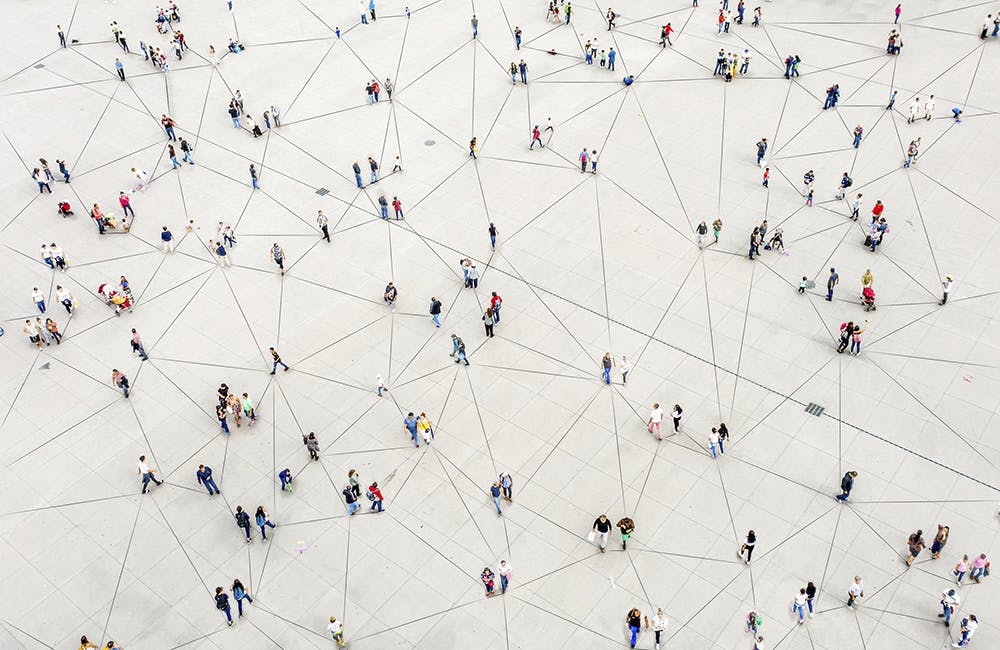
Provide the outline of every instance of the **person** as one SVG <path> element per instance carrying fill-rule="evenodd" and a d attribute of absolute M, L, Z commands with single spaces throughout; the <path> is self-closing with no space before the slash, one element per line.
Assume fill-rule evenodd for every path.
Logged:
<path fill-rule="evenodd" d="M 499 499 L 502 492 L 498 481 L 495 481 L 491 487 L 490 490 L 491 495 L 497 511 L 497 515 L 502 515 L 502 511 L 499 503 Z"/>
<path fill-rule="evenodd" d="M 501 584 L 501 594 L 505 593 L 512 575 L 512 569 L 510 564 L 505 560 L 501 560 L 497 568 L 497 572 L 500 576 Z"/>
<path fill-rule="evenodd" d="M 226 617 L 228 626 L 232 627 L 233 623 L 231 613 L 231 609 L 228 595 L 224 592 L 223 587 L 220 586 L 215 589 L 215 597 L 216 607 L 224 613 Z"/>
<path fill-rule="evenodd" d="M 498 325 L 500 321 L 500 311 L 502 304 L 502 299 L 496 291 L 491 292 L 490 305 L 493 311 L 495 321 Z"/>
<path fill-rule="evenodd" d="M 633 608 L 626 614 L 626 622 L 631 634 L 630 643 L 630 648 L 636 648 L 637 636 L 641 629 L 642 618 L 640 610 L 637 608 Z"/>
<path fill-rule="evenodd" d="M 421 412 L 416 421 L 416 427 L 418 431 L 422 436 L 426 444 L 430 444 L 434 436 L 432 424 L 425 412 Z"/>
<path fill-rule="evenodd" d="M 98 646 L 89 641 L 88 637 L 86 635 L 82 635 L 80 641 L 80 645 L 77 650 L 87 650 L 91 648 L 97 650 Z"/>
<path fill-rule="evenodd" d="M 920 553 L 920 551 L 926 547 L 924 543 L 924 531 L 918 530 L 907 538 L 906 543 L 910 550 L 910 554 L 906 559 L 906 566 L 910 566 Z"/>
<path fill-rule="evenodd" d="M 457 345 L 457 350 L 456 348 L 457 355 L 454 361 L 456 364 L 464 362 L 466 366 L 470 365 L 466 355 L 466 345 L 462 339 L 456 337 Z M 496 316 L 496 312 L 494 309 L 494 318 L 495 322 L 499 322 Z"/>
<path fill-rule="evenodd" d="M 857 600 L 864 596 L 864 587 L 860 576 L 855 576 L 853 581 L 849 587 L 848 592 L 847 608 L 853 610 Z"/>
<path fill-rule="evenodd" d="M 329 623 L 327 627 L 328 632 L 330 632 L 334 641 L 341 647 L 346 647 L 346 642 L 343 635 L 343 624 L 337 620 L 333 615 L 329 619 Z M 366 17 L 362 12 L 362 18 Z"/>
<path fill-rule="evenodd" d="M 611 384 L 611 369 L 614 364 L 614 361 L 609 351 L 603 357 L 601 362 L 602 368 L 602 378 L 606 384 Z"/>
<path fill-rule="evenodd" d="M 253 599 L 247 592 L 245 587 L 239 579 L 234 579 L 232 585 L 231 589 L 233 596 L 237 603 L 238 609 L 238 615 L 240 619 L 244 618 L 242 600 L 247 600 L 249 604 L 253 604 Z"/>
<path fill-rule="evenodd" d="M 499 475 L 499 481 L 503 494 L 503 498 L 512 503 L 512 479 L 509 473 L 504 472 Z"/>
<path fill-rule="evenodd" d="M 196 472 L 196 476 L 198 484 L 203 485 L 207 490 L 210 497 L 214 494 L 220 494 L 219 489 L 213 478 L 213 472 L 211 468 L 204 465 L 199 465 L 198 471 Z"/>
<path fill-rule="evenodd" d="M 292 473 L 289 468 L 285 468 L 277 475 L 281 483 L 281 491 L 284 492 L 286 491 L 294 493 L 294 486 Z"/>
<path fill-rule="evenodd" d="M 798 614 L 799 620 L 798 622 L 800 625 L 804 623 L 805 613 L 805 607 L 807 602 L 806 589 L 801 587 L 799 591 L 794 597 L 792 607 L 792 612 Z"/>
<path fill-rule="evenodd" d="M 661 636 L 666 631 L 667 625 L 667 620 L 663 612 L 662 608 L 658 608 L 656 615 L 651 624 L 648 618 L 646 620 L 646 628 L 652 627 L 654 633 L 655 645 L 655 650 L 660 650 Z"/>
<path fill-rule="evenodd" d="M 656 433 L 658 440 L 662 440 L 661 424 L 664 416 L 664 412 L 658 403 L 654 403 L 647 424 L 647 428 L 650 433 Z"/>
<path fill-rule="evenodd" d="M 712 427 L 710 433 L 708 437 L 709 447 L 713 459 L 717 459 L 717 452 L 719 444 L 719 436 L 718 431 L 716 427 Z"/>
<path fill-rule="evenodd" d="M 311 431 L 307 436 L 303 436 L 303 443 L 307 448 L 311 460 L 319 460 L 319 443 L 315 433 Z"/>
<path fill-rule="evenodd" d="M 245 535 L 247 544 L 251 544 L 250 518 L 248 514 L 243 510 L 242 506 L 237 506 L 234 516 L 237 526 L 243 530 Z"/>
<path fill-rule="evenodd" d="M 623 355 L 620 367 L 620 371 L 622 376 L 623 385 L 627 384 L 627 377 L 632 368 L 631 364 L 628 360 L 626 355 Z"/>
<path fill-rule="evenodd" d="M 978 584 L 981 582 L 981 577 L 987 574 L 989 566 L 989 562 L 987 561 L 987 557 L 985 553 L 982 553 L 975 558 L 974 559 L 972 565 L 972 569 L 970 573 L 970 578 Z"/>
<path fill-rule="evenodd" d="M 126 375 L 122 372 L 116 369 L 113 369 L 112 374 L 112 383 L 123 392 L 124 397 L 127 399 L 129 396 L 129 381 Z"/>
<path fill-rule="evenodd" d="M 747 614 L 745 621 L 745 632 L 752 632 L 755 636 L 763 622 L 762 618 L 756 611 L 752 610 Z"/>
<path fill-rule="evenodd" d="M 279 354 L 274 347 L 269 347 L 269 351 L 272 356 L 273 361 L 271 375 L 275 374 L 277 366 L 279 365 L 283 366 L 285 372 L 290 369 L 282 360 Z"/>
<path fill-rule="evenodd" d="M 498 230 L 493 222 L 491 222 L 488 230 L 491 243 L 491 249 L 495 249 L 497 236 L 498 234 Z"/>
<path fill-rule="evenodd" d="M 485 587 L 485 592 L 487 597 L 494 595 L 494 581 L 495 575 L 489 567 L 484 567 L 484 568 L 481 574 L 481 580 Z"/>
<path fill-rule="evenodd" d="M 942 282 L 942 286 L 943 296 L 939 304 L 942 305 L 946 305 L 953 283 L 952 277 L 949 274 Z"/>
<path fill-rule="evenodd" d="M 680 405 L 675 404 L 671 413 L 675 433 L 679 432 L 679 427 L 681 420 L 683 411 Z"/>
<path fill-rule="evenodd" d="M 617 522 L 616 526 L 619 528 L 622 540 L 622 549 L 627 550 L 627 542 L 634 529 L 634 521 L 628 517 L 623 517 Z"/>
<path fill-rule="evenodd" d="M 368 487 L 366 494 L 367 498 L 371 501 L 370 511 L 374 512 L 376 508 L 379 513 L 383 512 L 383 496 L 377 482 L 373 482 Z"/>
<path fill-rule="evenodd" d="M 837 500 L 844 502 L 848 501 L 852 489 L 854 485 L 854 480 L 857 476 L 858 472 L 852 470 L 847 472 L 842 476 L 841 487 L 842 493 L 836 496 Z"/>
<path fill-rule="evenodd" d="M 612 524 L 605 514 L 601 514 L 594 522 L 591 533 L 601 536 L 600 547 L 600 552 L 603 553 L 605 552 L 608 536 L 611 530 Z"/>
<path fill-rule="evenodd" d="M 393 312 L 395 311 L 395 302 L 398 296 L 398 292 L 393 282 L 389 282 L 384 290 L 383 299 Z"/>
<path fill-rule="evenodd" d="M 255 523 L 260 527 L 263 541 L 267 541 L 266 532 L 266 527 L 270 527 L 273 529 L 276 527 L 274 523 L 270 521 L 268 513 L 264 510 L 263 506 L 258 506 L 255 513 Z"/>
<path fill-rule="evenodd" d="M 148 483 L 151 481 L 158 486 L 164 484 L 153 475 L 159 470 L 157 470 L 148 466 L 146 462 L 146 455 L 141 455 L 138 460 L 137 466 L 138 472 L 142 480 L 142 495 L 148 492 Z"/>
<path fill-rule="evenodd" d="M 718 426 L 718 439 L 719 450 L 721 454 L 724 454 L 724 446 L 729 437 L 728 429 L 725 423 L 721 422 Z"/>
<path fill-rule="evenodd" d="M 493 328 L 494 330 L 495 321 L 492 310 L 491 308 L 487 307 L 484 312 L 482 319 L 484 325 L 486 336 L 490 338 L 494 337 Z"/>
<path fill-rule="evenodd" d="M 956 578 L 956 584 L 961 585 L 962 580 L 970 567 L 970 564 L 968 555 L 963 555 L 962 559 L 957 562 L 953 570 L 953 574 Z"/>
<path fill-rule="evenodd" d="M 419 438 L 417 428 L 417 418 L 415 417 L 413 412 L 409 412 L 403 421 L 404 427 L 410 434 L 415 447 L 419 448 Z"/>
<path fill-rule="evenodd" d="M 942 613 L 937 616 L 944 619 L 944 625 L 949 628 L 951 619 L 955 609 L 960 603 L 960 598 L 957 594 L 955 589 L 951 588 L 942 592 L 942 597 L 940 602 L 942 606 Z"/>
<path fill-rule="evenodd" d="M 629 86 L 633 84 L 634 82 L 634 77 L 633 75 L 629 75 L 623 78 L 623 82 L 625 86 Z"/>
<path fill-rule="evenodd" d="M 959 641 L 952 644 L 952 647 L 963 647 L 968 646 L 978 626 L 978 619 L 974 614 L 970 614 L 969 616 L 961 621 L 961 626 L 960 630 L 961 634 Z"/>
<path fill-rule="evenodd" d="M 341 491 L 345 498 L 345 501 L 348 507 L 349 515 L 353 516 L 359 508 L 357 501 L 358 498 L 351 486 L 349 484 Z"/>
<path fill-rule="evenodd" d="M 814 617 L 813 601 L 817 592 L 817 589 L 812 581 L 809 581 L 805 589 L 806 601 L 809 612 L 809 617 L 812 618 Z"/>
<path fill-rule="evenodd" d="M 861 335 L 867 328 L 867 320 L 864 326 L 859 325 L 855 325 L 851 334 L 850 353 L 856 356 L 860 354 L 861 348 Z"/>
<path fill-rule="evenodd" d="M 745 564 L 750 565 L 751 558 L 756 542 L 755 532 L 753 530 L 749 530 L 742 545 L 738 551 L 738 555 L 742 560 L 744 551 L 746 552 Z"/>
<path fill-rule="evenodd" d="M 932 543 L 931 550 L 931 559 L 938 559 L 942 550 L 947 543 L 951 527 L 938 524 L 937 532 Z"/>

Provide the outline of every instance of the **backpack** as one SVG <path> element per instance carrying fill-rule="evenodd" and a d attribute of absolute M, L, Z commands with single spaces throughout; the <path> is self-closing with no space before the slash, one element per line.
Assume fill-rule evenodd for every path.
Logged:
<path fill-rule="evenodd" d="M 846 475 L 842 478 L 841 487 L 846 493 L 852 486 L 853 478 L 848 474 L 844 474 Z"/>
<path fill-rule="evenodd" d="M 258 526 L 264 526 L 267 520 L 265 516 L 261 514 L 257 514 L 256 517 L 256 522 Z"/>
<path fill-rule="evenodd" d="M 218 610 L 226 610 L 229 606 L 228 601 L 228 597 L 225 593 L 215 595 L 216 606 Z"/>
<path fill-rule="evenodd" d="M 853 179 L 848 176 L 843 181 L 843 187 L 846 188 L 851 187 L 853 184 Z"/>
<path fill-rule="evenodd" d="M 247 527 L 249 524 L 249 515 L 244 511 L 235 514 L 235 519 L 239 527 Z"/>

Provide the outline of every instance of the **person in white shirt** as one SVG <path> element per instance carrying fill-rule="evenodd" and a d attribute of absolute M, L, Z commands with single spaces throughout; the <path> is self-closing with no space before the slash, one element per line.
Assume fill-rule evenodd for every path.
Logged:
<path fill-rule="evenodd" d="M 339 646 L 343 647 L 346 646 L 346 642 L 343 638 L 343 624 L 337 620 L 334 616 L 331 616 L 329 620 L 330 621 L 327 627 L 328 632 L 330 632 L 333 638 Z"/>
<path fill-rule="evenodd" d="M 933 116 L 935 108 L 935 100 L 934 95 L 930 95 L 930 96 L 926 101 L 924 105 L 925 115 L 925 120 L 931 120 Z"/>
<path fill-rule="evenodd" d="M 501 583 L 501 594 L 505 593 L 510 579 L 512 575 L 512 570 L 511 565 L 506 562 L 506 560 L 501 560 L 497 568 L 497 573 L 500 577 Z"/>
<path fill-rule="evenodd" d="M 717 458 L 717 452 L 720 440 L 717 428 L 712 427 L 708 439 L 710 449 L 713 459 Z"/>
<path fill-rule="evenodd" d="M 919 110 L 920 102 L 920 97 L 915 97 L 909 107 L 909 115 L 907 121 L 907 123 L 913 124 L 917 118 L 917 114 Z"/>
<path fill-rule="evenodd" d="M 671 413 L 672 421 L 673 419 L 674 429 L 675 433 L 679 432 L 679 427 L 682 415 L 682 409 L 679 405 L 675 405 Z"/>
<path fill-rule="evenodd" d="M 24 333 L 28 335 L 31 343 L 35 344 L 38 348 L 42 348 L 42 334 L 38 327 L 29 319 L 25 321 L 25 326 L 23 329 Z"/>
<path fill-rule="evenodd" d="M 805 612 L 805 608 L 807 600 L 805 588 L 800 588 L 799 592 L 794 596 L 792 611 L 798 614 L 799 618 L 798 622 L 800 625 L 804 623 Z"/>
<path fill-rule="evenodd" d="M 658 608 L 656 615 L 651 624 L 648 618 L 646 620 L 646 627 L 652 627 L 655 637 L 655 650 L 660 650 L 661 635 L 667 629 L 667 620 L 663 612 L 662 608 Z"/>
<path fill-rule="evenodd" d="M 864 596 L 864 587 L 860 576 L 855 576 L 854 580 L 850 586 L 849 585 L 847 607 L 853 611 L 855 602 L 860 598 Z"/>
<path fill-rule="evenodd" d="M 952 644 L 952 647 L 963 647 L 969 645 L 973 636 L 975 633 L 978 626 L 978 619 L 974 614 L 970 614 L 967 618 L 962 620 L 961 625 L 961 636 L 958 642 Z"/>
<path fill-rule="evenodd" d="M 940 602 L 942 606 L 942 613 L 937 616 L 943 619 L 946 627 L 950 626 L 951 617 L 955 610 L 960 605 L 960 598 L 954 588 L 942 592 L 942 597 Z"/>
<path fill-rule="evenodd" d="M 67 262 L 62 248 L 54 242 L 50 244 L 49 250 L 52 256 L 55 265 L 64 272 L 66 271 Z"/>
<path fill-rule="evenodd" d="M 137 469 L 139 474 L 142 478 L 142 493 L 145 494 L 148 490 L 148 483 L 151 481 L 158 485 L 162 485 L 162 481 L 157 480 L 154 475 L 157 470 L 150 468 L 146 462 L 146 456 L 143 455 L 139 457 L 137 464 Z"/>
<path fill-rule="evenodd" d="M 949 274 L 942 282 L 943 297 L 939 304 L 943 306 L 947 302 L 953 283 L 952 277 Z"/>
<path fill-rule="evenodd" d="M 68 314 L 72 314 L 73 310 L 73 298 L 72 294 L 61 286 L 57 285 L 56 288 L 56 293 L 57 301 L 65 307 Z"/>
<path fill-rule="evenodd" d="M 662 440 L 661 424 L 664 417 L 664 412 L 658 403 L 654 403 L 650 415 L 647 426 L 650 433 L 656 433 L 658 440 Z"/>
<path fill-rule="evenodd" d="M 32 299 L 36 306 L 43 315 L 46 310 L 45 299 L 45 295 L 35 286 L 32 291 Z"/>
<path fill-rule="evenodd" d="M 620 367 L 624 386 L 627 382 L 627 375 L 631 370 L 631 366 L 627 359 L 628 358 L 623 354 L 621 365 Z"/>
<path fill-rule="evenodd" d="M 52 254 L 47 245 L 43 244 L 41 246 L 41 257 L 44 263 L 45 263 L 53 269 L 55 268 L 53 263 Z"/>

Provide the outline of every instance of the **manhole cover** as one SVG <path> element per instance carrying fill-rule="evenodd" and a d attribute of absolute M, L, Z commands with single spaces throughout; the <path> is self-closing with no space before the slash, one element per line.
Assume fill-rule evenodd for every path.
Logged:
<path fill-rule="evenodd" d="M 805 409 L 806 412 L 818 417 L 822 415 L 825 410 L 825 408 L 817 404 L 810 402 Z"/>
<path fill-rule="evenodd" d="M 34 69 L 40 69 L 45 68 L 45 64 L 41 63 L 34 65 Z"/>
<path fill-rule="evenodd" d="M 433 146 L 437 143 L 433 140 L 427 140 L 424 142 L 425 146 Z"/>
<path fill-rule="evenodd" d="M 326 188 L 320 188 L 315 191 L 319 195 L 324 196 L 329 194 L 329 190 Z"/>

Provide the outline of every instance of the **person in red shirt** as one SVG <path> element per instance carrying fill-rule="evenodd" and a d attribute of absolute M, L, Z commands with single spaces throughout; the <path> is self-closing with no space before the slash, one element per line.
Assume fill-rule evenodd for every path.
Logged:
<path fill-rule="evenodd" d="M 502 302 L 502 298 L 496 292 L 492 292 L 490 303 L 492 310 L 493 310 L 494 320 L 497 325 L 500 321 L 500 310 Z"/>
<path fill-rule="evenodd" d="M 375 511 L 377 506 L 377 512 L 383 512 L 383 496 L 378 486 L 377 482 L 373 482 L 368 488 L 368 492 L 369 498 L 372 502 L 370 510 Z"/>
<path fill-rule="evenodd" d="M 884 209 L 884 206 L 880 200 L 877 200 L 872 210 L 872 222 L 874 223 L 878 221 L 882 214 Z"/>
<path fill-rule="evenodd" d="M 532 130 L 532 138 L 530 146 L 529 144 L 529 149 L 533 149 L 533 147 L 536 142 L 544 149 L 544 145 L 541 140 L 541 133 L 538 125 L 535 125 Z"/>
<path fill-rule="evenodd" d="M 668 43 L 672 48 L 672 43 L 670 40 L 670 34 L 674 32 L 674 30 L 669 22 L 661 29 L 661 39 L 660 41 L 661 47 L 665 47 Z"/>
<path fill-rule="evenodd" d="M 392 206 L 394 210 L 396 220 L 397 219 L 402 219 L 403 217 L 402 205 L 398 197 L 394 196 L 392 202 Z"/>

